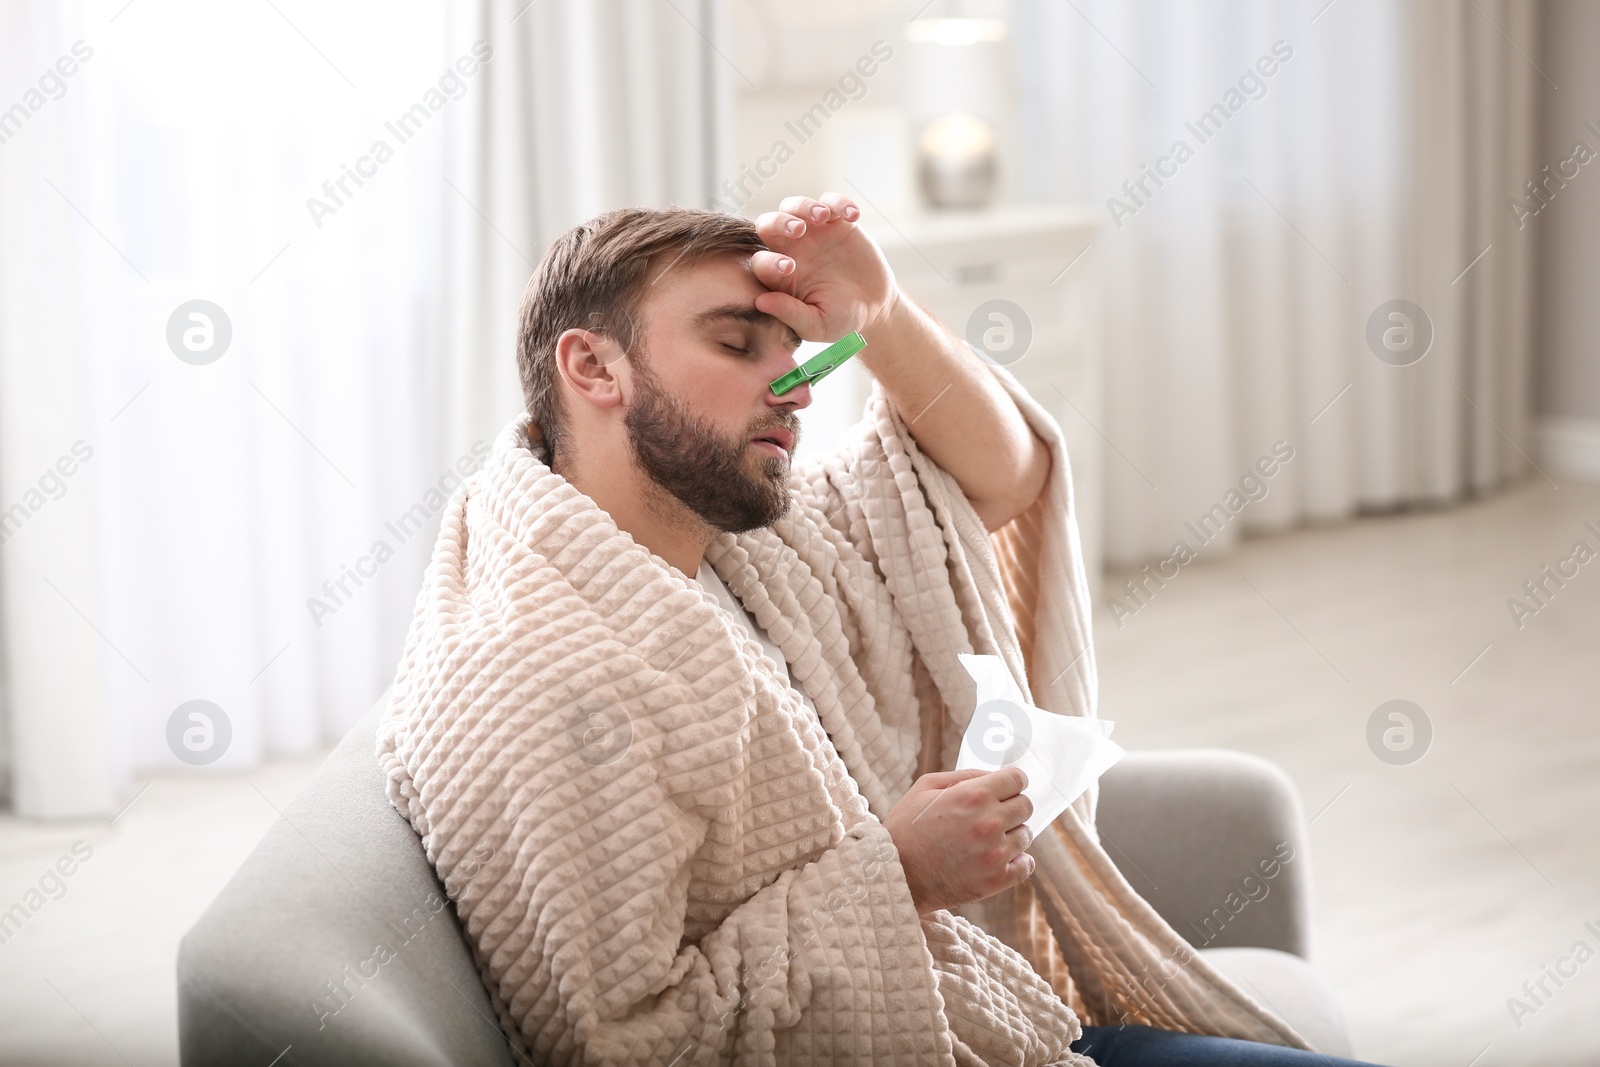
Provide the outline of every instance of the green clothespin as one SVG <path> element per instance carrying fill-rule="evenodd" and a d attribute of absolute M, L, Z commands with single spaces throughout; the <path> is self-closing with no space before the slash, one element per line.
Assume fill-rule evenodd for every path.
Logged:
<path fill-rule="evenodd" d="M 866 340 L 859 332 L 853 331 L 828 347 L 806 362 L 772 382 L 771 387 L 774 395 L 782 395 L 805 381 L 814 385 L 866 346 Z"/>

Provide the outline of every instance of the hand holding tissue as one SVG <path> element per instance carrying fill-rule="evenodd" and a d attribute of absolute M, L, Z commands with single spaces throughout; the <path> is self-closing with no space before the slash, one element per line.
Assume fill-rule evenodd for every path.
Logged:
<path fill-rule="evenodd" d="M 1123 758 L 1125 751 L 1109 738 L 1114 722 L 1053 713 L 1026 703 L 1004 662 L 995 655 L 958 654 L 958 659 L 977 685 L 977 705 L 963 738 L 955 769 L 995 770 L 1013 765 L 1025 771 L 1028 783 L 1023 792 L 1033 803 L 1033 813 L 1026 824 L 1035 838 L 1108 769 Z"/>

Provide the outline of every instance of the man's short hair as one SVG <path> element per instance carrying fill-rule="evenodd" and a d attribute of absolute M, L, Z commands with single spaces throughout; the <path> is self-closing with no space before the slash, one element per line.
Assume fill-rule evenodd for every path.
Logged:
<path fill-rule="evenodd" d="M 568 437 L 555 354 L 556 341 L 565 330 L 575 327 L 605 332 L 628 355 L 638 351 L 645 339 L 636 313 L 649 287 L 668 270 L 726 253 L 748 255 L 766 248 L 750 219 L 727 213 L 679 207 L 659 209 L 631 208 L 609 211 L 575 227 L 558 237 L 543 255 L 526 288 L 519 314 L 517 361 L 526 407 L 543 432 L 552 464 Z"/>

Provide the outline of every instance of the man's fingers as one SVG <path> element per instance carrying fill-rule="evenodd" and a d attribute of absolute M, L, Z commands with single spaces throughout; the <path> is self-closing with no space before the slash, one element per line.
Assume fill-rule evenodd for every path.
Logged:
<path fill-rule="evenodd" d="M 1027 775 L 1018 767 L 1004 767 L 988 773 L 988 777 L 982 783 L 983 787 L 998 799 L 1005 800 L 1018 795 L 1027 787 Z"/>
<path fill-rule="evenodd" d="M 1002 802 L 1000 807 L 1005 826 L 1009 829 L 1013 829 L 1026 823 L 1031 817 L 1033 813 L 1033 802 L 1027 797 L 1020 794 Z"/>
<path fill-rule="evenodd" d="M 913 825 L 930 811 L 938 801 L 946 795 L 946 790 L 953 786 L 989 773 L 975 767 L 961 770 L 930 772 L 917 778 L 913 784 L 912 790 L 921 793 L 927 799 L 917 802 L 921 805 L 912 821 Z"/>
<path fill-rule="evenodd" d="M 792 256 L 781 251 L 763 250 L 752 254 L 750 258 L 751 271 L 767 288 L 783 290 L 789 287 L 797 268 L 797 263 Z"/>
<path fill-rule="evenodd" d="M 757 310 L 773 316 L 795 331 L 801 338 L 814 340 L 821 337 L 823 328 L 822 318 L 816 308 L 785 292 L 773 291 L 757 295 L 754 304 Z M 768 284 L 758 271 L 757 278 Z"/>
<path fill-rule="evenodd" d="M 780 210 L 810 223 L 817 224 L 829 221 L 834 216 L 831 209 L 824 201 L 804 196 L 791 196 L 783 199 L 778 206 Z"/>
<path fill-rule="evenodd" d="M 860 210 L 853 200 L 844 194 L 833 192 L 826 192 L 820 199 L 828 206 L 833 216 L 851 222 L 859 220 L 860 216 Z"/>
<path fill-rule="evenodd" d="M 1020 796 L 1027 785 L 1027 775 L 1018 767 L 1007 767 L 992 771 L 976 768 L 951 771 L 929 772 L 917 780 L 938 788 L 945 788 L 967 781 L 973 781 L 997 800 L 1005 801 Z"/>
<path fill-rule="evenodd" d="M 1013 884 L 1019 883 L 1032 876 L 1036 868 L 1036 861 L 1028 852 L 1019 852 L 1006 866 L 1005 871 L 1013 880 Z"/>
<path fill-rule="evenodd" d="M 778 251 L 786 251 L 794 240 L 804 235 L 808 228 L 806 220 L 795 213 L 780 210 L 761 214 L 755 221 L 757 232 L 767 246 Z"/>
<path fill-rule="evenodd" d="M 980 777 L 990 773 L 980 768 L 968 768 L 959 770 L 929 772 L 917 778 L 917 784 L 932 788 L 947 788 L 960 782 Z"/>

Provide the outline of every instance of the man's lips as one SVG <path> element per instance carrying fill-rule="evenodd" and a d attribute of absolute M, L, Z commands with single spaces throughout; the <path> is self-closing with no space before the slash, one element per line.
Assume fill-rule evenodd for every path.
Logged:
<path fill-rule="evenodd" d="M 782 428 L 773 428 L 759 433 L 752 439 L 753 442 L 764 441 L 774 444 L 781 449 L 787 455 L 793 454 L 794 434 L 786 429 Z"/>

